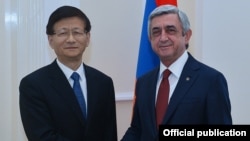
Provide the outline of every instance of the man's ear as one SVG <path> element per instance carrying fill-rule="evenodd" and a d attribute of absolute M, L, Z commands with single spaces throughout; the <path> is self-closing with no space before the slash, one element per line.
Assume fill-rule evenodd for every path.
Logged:
<path fill-rule="evenodd" d="M 47 36 L 49 44 L 52 49 L 53 49 L 52 43 L 53 41 L 53 37 L 50 35 L 48 35 L 48 38 Z"/>
<path fill-rule="evenodd" d="M 191 29 L 187 31 L 185 35 L 185 40 L 186 44 L 188 44 L 190 39 L 192 35 L 192 30 Z"/>

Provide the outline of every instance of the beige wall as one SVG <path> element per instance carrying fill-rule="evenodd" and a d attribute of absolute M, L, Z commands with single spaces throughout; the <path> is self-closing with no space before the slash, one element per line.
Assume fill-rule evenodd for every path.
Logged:
<path fill-rule="evenodd" d="M 126 131 L 130 123 L 131 119 L 132 110 L 132 106 L 133 102 L 129 100 L 125 100 L 127 101 L 121 101 L 117 102 L 117 116 L 118 132 L 118 137 L 120 140 Z"/>

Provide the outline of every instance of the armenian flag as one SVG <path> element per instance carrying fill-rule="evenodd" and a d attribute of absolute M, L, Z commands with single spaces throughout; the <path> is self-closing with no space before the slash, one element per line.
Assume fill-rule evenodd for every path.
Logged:
<path fill-rule="evenodd" d="M 154 9 L 158 6 L 166 4 L 174 5 L 177 6 L 177 0 L 146 0 L 144 15 L 142 28 L 140 44 L 139 51 L 137 66 L 136 75 L 136 79 L 157 66 L 158 66 L 160 61 L 159 60 L 157 56 L 153 51 L 151 47 L 151 45 L 148 39 L 147 28 L 148 17 L 151 12 Z"/>

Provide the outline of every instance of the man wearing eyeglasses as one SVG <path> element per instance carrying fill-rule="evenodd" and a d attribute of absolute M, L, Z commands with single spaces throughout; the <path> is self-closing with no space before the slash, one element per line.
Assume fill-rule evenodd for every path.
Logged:
<path fill-rule="evenodd" d="M 50 15 L 46 31 L 49 43 L 51 47 L 54 51 L 57 57 L 52 63 L 33 72 L 26 76 L 21 80 L 19 88 L 20 94 L 20 109 L 22 121 L 26 135 L 29 141 L 117 141 L 117 131 L 116 116 L 115 97 L 113 81 L 110 77 L 98 70 L 89 66 L 82 62 L 82 57 L 85 50 L 89 43 L 91 26 L 89 19 L 80 9 L 70 6 L 62 6 L 57 9 Z"/>

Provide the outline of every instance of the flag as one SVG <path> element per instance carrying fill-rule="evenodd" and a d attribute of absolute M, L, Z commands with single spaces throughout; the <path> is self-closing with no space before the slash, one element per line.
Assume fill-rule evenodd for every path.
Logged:
<path fill-rule="evenodd" d="M 146 0 L 146 2 L 144 14 L 142 29 L 141 36 L 139 51 L 137 66 L 136 74 L 136 78 L 140 77 L 141 76 L 147 72 L 158 66 L 160 61 L 159 60 L 158 56 L 154 53 L 151 47 L 151 45 L 148 38 L 147 27 L 148 17 L 151 12 L 154 9 L 158 6 L 165 4 L 169 4 L 177 6 L 177 0 Z"/>

